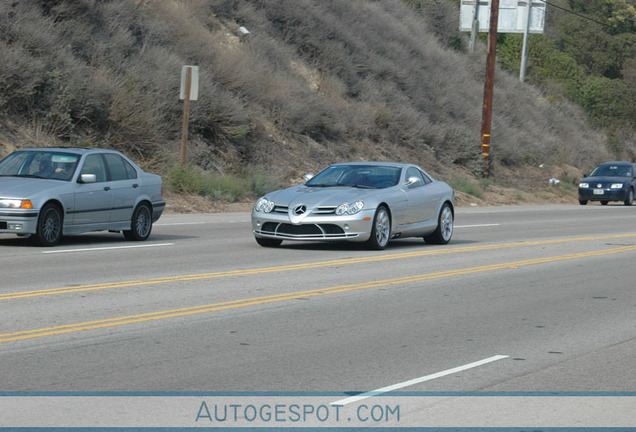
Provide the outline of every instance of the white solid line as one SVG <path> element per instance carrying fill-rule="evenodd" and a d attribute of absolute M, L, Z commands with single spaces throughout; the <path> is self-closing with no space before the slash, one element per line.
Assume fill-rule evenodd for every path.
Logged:
<path fill-rule="evenodd" d="M 487 224 L 469 225 L 465 225 L 457 226 L 456 224 L 455 228 L 470 228 L 481 227 L 485 227 L 500 226 L 500 224 L 496 223 L 494 224 Z"/>
<path fill-rule="evenodd" d="M 176 222 L 174 223 L 163 223 L 153 224 L 153 226 L 169 226 L 188 225 L 196 225 L 205 224 L 208 222 Z"/>
<path fill-rule="evenodd" d="M 93 248 L 75 249 L 44 251 L 41 253 L 45 254 L 64 253 L 79 252 L 91 251 L 112 250 L 120 249 L 141 248 L 154 247 L 167 246 L 171 246 L 175 243 L 164 243 L 162 244 L 152 244 L 128 246 L 106 247 Z"/>
<path fill-rule="evenodd" d="M 378 389 L 373 391 L 367 392 L 331 403 L 333 405 L 343 406 L 355 402 L 384 393 L 393 391 L 445 376 L 460 372 L 509 357 L 505 355 L 497 355 L 492 357 L 447 370 L 428 375 L 400 383 Z"/>

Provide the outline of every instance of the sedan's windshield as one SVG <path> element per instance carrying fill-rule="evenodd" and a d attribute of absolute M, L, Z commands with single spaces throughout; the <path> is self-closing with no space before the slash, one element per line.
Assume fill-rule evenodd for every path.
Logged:
<path fill-rule="evenodd" d="M 48 151 L 17 151 L 8 156 L 0 162 L 0 176 L 32 177 L 37 178 L 52 179 L 70 181 L 76 168 L 79 157 L 77 154 Z"/>
<path fill-rule="evenodd" d="M 359 165 L 335 165 L 327 168 L 305 183 L 306 186 L 313 187 L 322 187 L 345 186 L 364 188 L 385 188 L 394 186 L 399 183 L 401 168 L 393 166 Z"/>
<path fill-rule="evenodd" d="M 628 177 L 632 177 L 632 170 L 630 165 L 607 164 L 605 165 L 600 165 L 595 168 L 589 176 L 597 176 Z"/>

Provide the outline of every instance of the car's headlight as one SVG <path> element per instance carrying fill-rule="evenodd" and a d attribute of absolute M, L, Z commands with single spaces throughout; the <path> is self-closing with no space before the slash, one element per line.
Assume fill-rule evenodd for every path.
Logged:
<path fill-rule="evenodd" d="M 580 184 L 579 182 L 579 187 L 582 188 L 589 188 L 589 183 L 581 182 Z"/>
<path fill-rule="evenodd" d="M 30 200 L 10 199 L 0 199 L 0 208 L 14 208 L 33 209 L 33 205 Z"/>
<path fill-rule="evenodd" d="M 255 211 L 259 212 L 263 212 L 267 213 L 271 212 L 274 208 L 275 204 L 274 202 L 268 199 L 263 197 L 258 200 L 255 205 Z"/>
<path fill-rule="evenodd" d="M 364 201 L 357 201 L 352 203 L 345 203 L 338 206 L 336 210 L 336 215 L 343 215 L 347 214 L 349 215 L 353 215 L 361 211 L 364 207 Z"/>
<path fill-rule="evenodd" d="M 619 189 L 623 188 L 623 183 L 615 183 L 611 185 L 611 189 Z"/>

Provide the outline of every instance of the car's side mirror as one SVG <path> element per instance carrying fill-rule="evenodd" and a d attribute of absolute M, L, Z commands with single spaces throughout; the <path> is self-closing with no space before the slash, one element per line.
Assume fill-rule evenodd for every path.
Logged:
<path fill-rule="evenodd" d="M 589 174 L 583 174 L 583 178 L 589 177 L 588 176 Z"/>
<path fill-rule="evenodd" d="M 421 183 L 421 179 L 417 177 L 413 176 L 408 178 L 406 183 L 405 186 L 407 187 L 411 187 L 417 185 Z"/>
<path fill-rule="evenodd" d="M 306 182 L 310 180 L 314 177 L 314 174 L 312 173 L 307 173 L 303 175 L 303 178 L 305 182 Z"/>
<path fill-rule="evenodd" d="M 96 175 L 94 174 L 81 174 L 79 181 L 79 183 L 96 183 Z"/>

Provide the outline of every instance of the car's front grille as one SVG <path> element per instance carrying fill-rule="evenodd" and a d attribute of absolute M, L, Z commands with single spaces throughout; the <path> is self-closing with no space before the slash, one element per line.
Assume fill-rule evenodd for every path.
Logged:
<path fill-rule="evenodd" d="M 310 238 L 344 238 L 348 237 L 342 228 L 333 224 L 308 224 L 296 225 L 284 223 L 266 222 L 260 231 L 261 234 L 275 235 L 280 237 L 297 238 L 301 237 Z"/>
<path fill-rule="evenodd" d="M 336 206 L 322 206 L 310 210 L 311 214 L 318 215 L 328 215 L 335 214 Z M 273 208 L 272 213 L 281 214 L 288 214 L 289 210 L 289 206 L 275 205 L 274 210 Z"/>
<path fill-rule="evenodd" d="M 7 222 L 0 222 L 0 229 L 7 229 Z"/>

